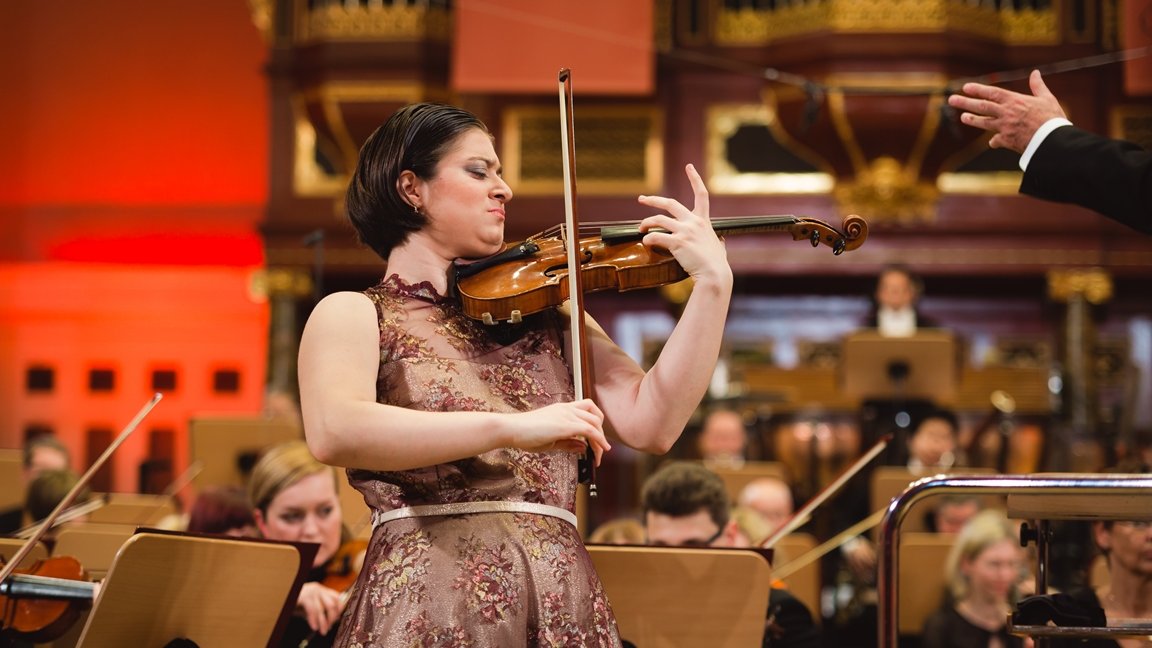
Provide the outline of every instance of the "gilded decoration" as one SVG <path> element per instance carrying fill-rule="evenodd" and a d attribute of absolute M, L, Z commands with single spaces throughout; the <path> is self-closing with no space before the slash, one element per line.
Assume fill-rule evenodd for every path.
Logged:
<path fill-rule="evenodd" d="M 746 7 L 734 9 L 720 8 L 717 13 L 713 32 L 716 44 L 732 46 L 762 44 L 791 37 L 821 33 L 927 33 L 958 31 L 1001 40 L 1007 44 L 1049 44 L 1058 42 L 1058 6 L 1035 9 L 1024 8 L 1017 10 L 1009 3 L 1000 8 L 984 3 L 973 3 L 956 0 L 826 0 L 800 3 L 781 3 L 771 10 Z"/>
<path fill-rule="evenodd" d="M 248 0 L 248 3 L 253 23 L 261 34 L 266 43 L 272 42 L 272 27 L 274 7 L 272 0 Z"/>
<path fill-rule="evenodd" d="M 334 41 L 410 41 L 427 39 L 448 43 L 452 34 L 451 14 L 446 8 L 429 6 L 425 3 L 411 4 L 404 2 L 369 2 L 365 4 L 334 3 L 315 7 L 303 14 L 299 41 L 321 40 Z"/>
<path fill-rule="evenodd" d="M 310 275 L 306 272 L 298 269 L 280 267 L 282 268 L 267 268 L 255 271 L 250 277 L 249 288 L 249 295 L 254 301 L 265 302 L 271 297 L 286 296 L 296 298 L 311 296 L 313 289 L 313 283 Z"/>
<path fill-rule="evenodd" d="M 354 133 L 346 118 L 346 110 L 353 105 L 359 114 L 366 109 L 378 108 L 381 123 L 396 106 L 424 100 L 428 91 L 422 84 L 401 82 L 356 82 L 346 81 L 321 84 L 293 96 L 292 102 L 295 124 L 294 188 L 297 194 L 317 196 L 336 195 L 344 190 L 350 169 L 354 168 L 363 137 Z"/>
<path fill-rule="evenodd" d="M 830 168 L 816 155 L 798 143 L 780 126 L 770 96 L 766 104 L 726 104 L 709 107 L 706 117 L 706 167 L 709 173 L 707 181 L 710 191 L 717 194 L 781 194 L 826 193 L 832 190 L 835 180 Z M 741 169 L 733 159 L 730 147 L 742 131 L 751 128 L 766 129 L 772 138 L 784 151 L 809 164 L 815 171 L 809 172 L 748 171 Z"/>
<path fill-rule="evenodd" d="M 1147 149 L 1152 150 L 1152 105 L 1116 106 L 1110 114 L 1110 129 L 1112 137 L 1133 142 Z"/>
<path fill-rule="evenodd" d="M 580 193 L 586 195 L 604 195 L 652 193 L 659 191 L 663 181 L 663 116 L 658 108 L 647 106 L 582 106 L 574 115 L 576 175 Z M 526 106 L 509 108 L 503 115 L 503 150 L 501 155 L 506 179 L 521 195 L 560 195 L 563 191 L 563 174 L 558 110 L 552 107 Z"/>
<path fill-rule="evenodd" d="M 872 219 L 907 224 L 933 221 L 935 217 L 935 205 L 939 195 L 935 187 L 928 183 L 920 182 L 918 174 L 908 166 L 890 157 L 884 156 L 871 161 L 867 168 L 859 171 L 854 179 L 838 184 L 833 193 L 842 214 L 870 214 Z"/>
<path fill-rule="evenodd" d="M 859 142 L 856 129 L 868 126 L 854 123 L 844 92 L 840 90 L 829 90 L 827 100 L 830 117 L 853 168 L 854 177 L 838 182 L 834 192 L 841 214 L 871 214 L 873 219 L 894 221 L 904 224 L 934 221 L 939 192 L 935 185 L 935 178 L 924 180 L 922 170 L 925 155 L 940 126 L 943 95 L 932 94 L 927 99 L 916 136 L 900 160 L 890 155 L 880 155 L 870 158 Z M 826 82 L 831 88 L 882 89 L 906 89 L 912 96 L 924 88 L 943 87 L 944 79 L 936 73 L 902 73 L 898 74 L 854 74 L 830 75 Z"/>
<path fill-rule="evenodd" d="M 1110 274 L 1102 268 L 1076 268 L 1049 271 L 1047 275 L 1048 291 L 1049 298 L 1055 301 L 1067 302 L 1074 296 L 1080 296 L 1090 303 L 1095 304 L 1101 304 L 1111 299 L 1113 292 L 1113 287 Z"/>

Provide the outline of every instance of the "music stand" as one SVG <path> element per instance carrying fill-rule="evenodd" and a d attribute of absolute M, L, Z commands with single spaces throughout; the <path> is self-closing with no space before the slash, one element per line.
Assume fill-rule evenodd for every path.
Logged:
<path fill-rule="evenodd" d="M 130 537 L 116 556 L 94 604 L 77 646 L 164 646 L 181 638 L 200 648 L 267 645 L 287 621 L 312 556 L 303 556 L 299 548 L 290 544 L 227 538 L 144 532 Z"/>
<path fill-rule="evenodd" d="M 764 635 L 771 581 L 771 568 L 764 553 L 748 550 L 588 545 L 588 549 L 616 618 L 621 638 L 644 648 L 689 648 L 704 645 L 719 648 L 752 648 L 761 646 Z"/>
<path fill-rule="evenodd" d="M 950 403 L 955 399 L 957 388 L 957 368 L 955 338 L 951 332 L 942 330 L 921 330 L 911 337 L 885 337 L 873 329 L 851 333 L 844 341 L 842 352 L 842 386 L 846 395 L 860 399 L 880 399 L 903 400 L 919 398 L 938 403 Z"/>
<path fill-rule="evenodd" d="M 926 411 L 933 406 L 954 402 L 957 391 L 957 368 L 955 339 L 949 331 L 920 329 L 911 337 L 884 337 L 876 329 L 854 332 L 844 340 L 841 365 L 841 386 L 845 395 L 862 405 L 864 413 L 871 411 L 878 421 L 884 421 L 871 435 L 864 429 L 866 442 L 890 433 L 894 438 L 885 455 L 884 463 L 903 463 L 906 459 L 907 430 L 913 425 L 913 413 Z"/>

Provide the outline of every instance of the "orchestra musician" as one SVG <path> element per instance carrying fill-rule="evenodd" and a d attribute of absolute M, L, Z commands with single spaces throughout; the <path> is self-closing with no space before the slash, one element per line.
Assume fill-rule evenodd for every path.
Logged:
<path fill-rule="evenodd" d="M 382 282 L 362 292 L 339 292 L 322 299 L 309 318 L 301 342 L 299 369 L 302 410 L 309 447 L 322 462 L 347 467 L 349 479 L 375 511 L 367 568 L 360 573 L 336 645 L 454 645 L 514 646 L 544 644 L 620 645 L 615 620 L 573 520 L 578 461 L 590 443 L 597 462 L 612 440 L 643 451 L 664 453 L 674 444 L 706 390 L 717 359 L 733 283 L 723 244 L 710 224 L 706 186 L 692 165 L 685 170 L 696 200 L 692 208 L 666 197 L 640 196 L 638 202 L 652 214 L 640 221 L 643 244 L 668 250 L 694 281 L 692 293 L 659 358 L 647 373 L 587 317 L 590 397 L 572 402 L 574 392 L 561 306 L 526 316 L 521 323 L 488 326 L 465 316 L 451 280 L 458 260 L 474 260 L 502 252 L 512 190 L 504 181 L 490 132 L 477 117 L 461 109 L 437 104 L 414 104 L 399 110 L 365 142 L 347 194 L 346 211 L 361 240 L 388 262 Z"/>
<path fill-rule="evenodd" d="M 291 441 L 269 448 L 253 467 L 248 487 L 253 519 L 262 537 L 274 540 L 316 543 L 320 546 L 297 601 L 298 614 L 291 619 L 280 645 L 293 648 L 303 645 L 316 648 L 332 645 L 337 625 L 346 603 L 345 590 L 351 586 L 352 578 L 341 577 L 336 584 L 328 577 L 347 571 L 358 572 L 363 555 L 351 555 L 347 565 L 343 559 L 354 544 L 343 525 L 338 489 L 336 468 L 321 463 L 314 458 L 303 441 Z"/>

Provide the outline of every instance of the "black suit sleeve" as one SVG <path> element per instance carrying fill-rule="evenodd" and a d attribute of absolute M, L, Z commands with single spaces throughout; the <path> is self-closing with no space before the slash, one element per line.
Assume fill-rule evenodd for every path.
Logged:
<path fill-rule="evenodd" d="M 1020 189 L 1020 193 L 1047 200 L 1075 204 L 1086 207 L 1142 232 L 1152 234 L 1152 153 L 1130 142 L 1109 139 L 1071 126 L 1063 126 L 1052 131 L 1039 146 L 1028 165 Z"/>

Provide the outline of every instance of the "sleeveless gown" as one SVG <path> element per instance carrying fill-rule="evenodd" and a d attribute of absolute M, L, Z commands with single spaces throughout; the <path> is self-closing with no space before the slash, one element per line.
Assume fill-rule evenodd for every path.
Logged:
<path fill-rule="evenodd" d="M 402 518 L 375 527 L 361 572 L 342 619 L 336 645 L 351 648 L 401 646 L 478 648 L 528 646 L 620 646 L 615 619 L 577 529 L 559 518 L 531 513 L 483 513 L 467 515 Z M 394 406 L 430 411 L 524 411 L 572 399 L 571 377 L 562 352 L 562 336 L 554 313 L 530 317 L 514 331 L 512 341 L 497 341 L 495 331 L 464 316 L 455 300 L 440 296 L 426 282 L 410 286 L 393 274 L 364 293 L 376 304 L 380 326 L 380 362 L 376 400 Z M 475 457 L 414 470 L 383 472 L 348 469 L 348 477 L 375 513 L 407 506 L 495 500 L 543 503 L 574 512 L 577 456 L 569 453 L 497 449 Z"/>

